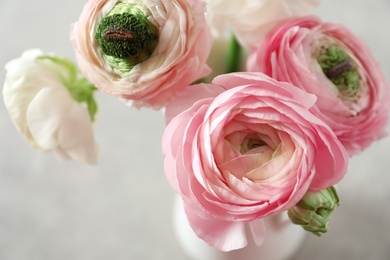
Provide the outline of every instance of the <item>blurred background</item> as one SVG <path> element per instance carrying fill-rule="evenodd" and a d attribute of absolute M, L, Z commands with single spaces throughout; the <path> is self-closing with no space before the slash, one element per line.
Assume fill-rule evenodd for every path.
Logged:
<path fill-rule="evenodd" d="M 37 152 L 28 146 L 12 124 L 1 100 L 0 105 L 0 260 L 49 260 L 164 259 L 189 259 L 183 252 L 174 236 L 172 222 L 173 192 L 165 179 L 161 146 L 161 138 L 164 128 L 162 112 L 127 107 L 115 98 L 97 92 L 99 111 L 95 127 L 96 139 L 101 149 L 98 166 L 88 166 L 75 162 L 58 162 L 52 154 Z M 342 206 L 336 210 L 330 224 L 330 231 L 321 238 L 308 234 L 302 247 L 293 260 L 326 259 L 385 260 L 390 258 L 390 205 L 390 137 L 386 137 L 352 159 L 347 176 L 338 186 Z M 75 60 L 68 36 L 69 24 L 77 20 L 86 1 L 15 0 L 11 1 L 0 0 L 0 81 L 3 85 L 5 75 L 4 64 L 10 60 L 20 56 L 23 51 L 30 48 L 39 48 Z M 390 23 L 390 0 L 359 1 L 345 0 L 341 1 L 324 1 L 315 12 L 325 21 L 341 23 L 348 27 L 365 41 L 381 65 L 388 82 L 390 78 L 390 35 L 387 30 Z"/>

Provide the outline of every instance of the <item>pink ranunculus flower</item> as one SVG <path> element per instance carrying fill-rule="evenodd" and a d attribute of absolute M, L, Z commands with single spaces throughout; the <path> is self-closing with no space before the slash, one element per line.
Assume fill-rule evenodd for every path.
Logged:
<path fill-rule="evenodd" d="M 225 34 L 231 29 L 241 44 L 247 47 L 255 46 L 258 42 L 265 34 L 269 30 L 279 21 L 286 18 L 305 15 L 309 14 L 310 10 L 319 4 L 320 0 L 228 0 L 207 0 L 207 19 L 212 29 L 213 35 L 217 37 Z"/>
<path fill-rule="evenodd" d="M 311 111 L 331 127 L 351 155 L 361 152 L 373 142 L 385 136 L 388 119 L 390 99 L 389 87 L 379 65 L 366 45 L 348 29 L 341 25 L 322 22 L 319 18 L 312 16 L 287 20 L 274 28 L 253 51 L 248 58 L 247 66 L 249 71 L 261 71 L 280 81 L 288 82 L 308 92 L 316 95 L 318 99 Z"/>
<path fill-rule="evenodd" d="M 248 223 L 257 244 L 261 246 L 266 232 L 262 218 L 282 212 L 294 206 L 304 195 L 308 189 L 321 190 L 338 183 L 346 173 L 348 161 L 347 152 L 332 131 L 320 120 L 308 110 L 316 101 L 315 96 L 307 93 L 287 83 L 278 82 L 263 73 L 241 73 L 223 74 L 215 78 L 211 84 L 192 85 L 183 91 L 166 109 L 166 119 L 168 123 L 163 138 L 164 166 L 167 178 L 172 187 L 182 198 L 189 223 L 198 236 L 212 246 L 223 251 L 227 251 L 245 247 L 247 243 L 244 225 Z"/>
<path fill-rule="evenodd" d="M 71 41 L 81 70 L 85 76 L 101 90 L 107 93 L 124 99 L 136 107 L 146 106 L 158 109 L 165 105 L 185 86 L 209 74 L 211 69 L 205 64 L 211 48 L 212 38 L 205 19 L 205 3 L 201 0 L 146 0 L 142 1 L 134 0 L 89 0 L 85 6 L 77 22 L 71 25 Z"/>

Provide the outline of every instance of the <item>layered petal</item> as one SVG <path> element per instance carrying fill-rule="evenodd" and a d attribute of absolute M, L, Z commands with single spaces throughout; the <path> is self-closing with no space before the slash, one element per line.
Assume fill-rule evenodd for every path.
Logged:
<path fill-rule="evenodd" d="M 326 124 L 309 111 L 315 103 L 316 97 L 286 83 L 279 82 L 261 73 L 233 73 L 218 76 L 212 83 L 189 87 L 167 107 L 167 116 L 171 117 L 181 109 L 185 109 L 169 120 L 163 139 L 164 162 L 166 175 L 174 190 L 182 197 L 190 224 L 198 236 L 216 248 L 225 251 L 236 249 L 246 245 L 244 223 L 251 223 L 252 230 L 256 230 L 255 239 L 260 246 L 265 234 L 262 218 L 283 212 L 296 204 L 302 198 L 309 188 L 313 190 L 330 187 L 342 179 L 347 170 L 348 158 L 346 151 L 335 135 Z M 191 100 L 190 95 L 196 89 L 205 90 L 203 98 L 185 107 L 183 100 Z M 217 91 L 206 91 L 213 88 Z"/>
<path fill-rule="evenodd" d="M 166 0 L 153 1 L 149 0 L 144 1 L 90 0 L 85 6 L 78 21 L 71 26 L 71 40 L 80 68 L 85 76 L 101 90 L 109 94 L 122 98 L 130 104 L 138 107 L 147 106 L 158 109 L 164 106 L 186 86 L 195 81 L 209 74 L 211 69 L 205 64 L 211 48 L 211 36 L 205 21 L 205 4 L 200 0 L 178 0 L 174 1 Z M 152 49 L 147 49 L 147 56 L 138 58 L 131 56 L 124 58 L 115 57 L 103 53 L 102 45 L 96 38 L 97 29 L 104 18 L 115 15 L 133 15 L 144 21 L 148 21 L 148 26 L 155 29 L 156 42 Z M 133 30 L 125 25 L 120 32 L 106 31 L 102 38 L 109 39 L 117 34 L 120 40 L 128 38 L 131 44 L 133 36 L 137 40 L 137 35 L 127 35 L 126 31 Z M 116 11 L 118 5 L 126 5 L 126 11 Z M 147 31 L 142 31 L 138 34 L 143 35 Z"/>
<path fill-rule="evenodd" d="M 252 47 L 256 46 L 259 40 L 277 23 L 282 20 L 287 18 L 300 16 L 309 14 L 311 10 L 321 2 L 317 0 L 232 0 L 228 1 L 220 0 L 207 0 L 208 7 L 207 18 L 209 24 L 215 37 L 225 36 L 231 29 L 242 45 L 246 47 Z"/>
<path fill-rule="evenodd" d="M 317 96 L 317 103 L 310 109 L 313 113 L 331 127 L 351 155 L 360 153 L 374 142 L 385 136 L 388 119 L 390 99 L 389 87 L 379 65 L 366 45 L 355 35 L 342 25 L 322 22 L 319 18 L 312 16 L 285 20 L 268 33 L 250 55 L 247 62 L 247 67 L 249 71 L 265 73 L 280 81 L 288 82 L 304 90 Z"/>
<path fill-rule="evenodd" d="M 48 55 L 39 50 L 34 49 L 25 51 L 20 58 L 10 61 L 6 66 L 7 71 L 3 91 L 4 102 L 11 118 L 17 129 L 31 146 L 41 151 L 52 151 L 62 159 L 71 159 L 91 164 L 96 163 L 97 151 L 97 146 L 94 139 L 93 129 L 91 120 L 96 109 L 92 114 L 87 104 L 79 103 L 72 94 L 72 88 L 76 86 L 85 87 L 80 82 L 85 83 L 84 79 L 79 80 L 74 67 L 68 65 L 66 61 L 53 55 Z M 92 102 L 90 95 L 88 100 Z"/>

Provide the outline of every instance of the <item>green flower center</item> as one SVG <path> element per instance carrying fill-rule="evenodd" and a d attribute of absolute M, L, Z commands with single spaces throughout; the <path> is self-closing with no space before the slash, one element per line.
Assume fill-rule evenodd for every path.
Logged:
<path fill-rule="evenodd" d="M 147 15 L 137 6 L 133 4 L 119 2 L 100 22 L 95 33 L 95 37 L 97 40 L 103 56 L 111 66 L 121 72 L 125 73 L 131 70 L 136 65 L 148 59 L 152 54 L 157 44 L 157 28 L 148 19 Z"/>
<path fill-rule="evenodd" d="M 354 102 L 359 99 L 360 95 L 362 89 L 360 84 L 361 78 L 357 69 L 356 66 L 348 55 L 339 47 L 335 45 L 332 45 L 327 47 L 321 46 L 319 50 L 317 50 L 316 58 L 324 73 L 333 83 L 339 91 L 342 99 Z"/>

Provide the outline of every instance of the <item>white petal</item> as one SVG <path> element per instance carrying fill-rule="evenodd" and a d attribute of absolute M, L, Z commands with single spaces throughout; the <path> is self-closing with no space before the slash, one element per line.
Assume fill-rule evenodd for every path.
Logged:
<path fill-rule="evenodd" d="M 86 108 L 74 100 L 64 85 L 64 82 L 69 82 L 73 80 L 73 71 L 68 67 L 60 63 L 53 62 L 51 59 L 39 59 L 38 56 L 47 55 L 38 49 L 31 49 L 26 51 L 18 58 L 11 61 L 6 64 L 6 74 L 3 92 L 4 102 L 6 107 L 13 122 L 18 130 L 25 138 L 30 145 L 39 150 L 52 151 L 61 159 L 73 159 L 88 163 L 96 163 L 96 148 L 94 140 L 91 121 Z"/>
<path fill-rule="evenodd" d="M 61 147 L 73 160 L 75 160 L 90 164 L 96 164 L 97 158 L 97 148 L 94 139 L 93 131 L 91 122 L 90 117 L 86 109 L 85 109 L 75 102 L 72 103 L 63 120 L 59 129 L 58 136 L 58 140 Z"/>
<path fill-rule="evenodd" d="M 57 131 L 70 106 L 72 101 L 69 94 L 65 88 L 51 88 L 49 87 L 41 89 L 31 102 L 28 107 L 26 115 L 27 117 L 27 125 L 34 139 L 43 149 L 48 150 L 54 149 L 58 144 Z"/>
<path fill-rule="evenodd" d="M 60 158 L 65 159 L 71 158 L 75 160 L 91 164 L 96 163 L 96 149 L 94 140 L 91 121 L 87 110 L 78 103 L 72 99 L 66 88 L 44 88 L 38 93 L 28 107 L 27 116 L 28 126 L 36 142 L 46 150 L 55 150 L 57 154 Z"/>

